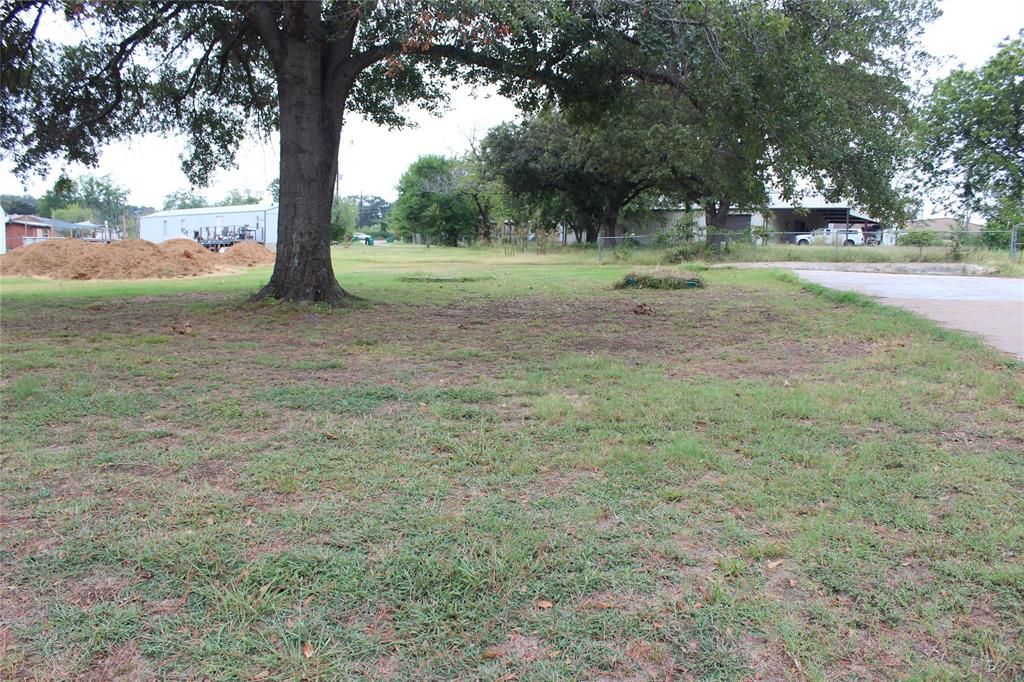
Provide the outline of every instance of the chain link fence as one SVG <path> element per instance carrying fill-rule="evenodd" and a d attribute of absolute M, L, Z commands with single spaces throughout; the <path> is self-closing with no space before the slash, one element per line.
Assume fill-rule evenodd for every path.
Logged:
<path fill-rule="evenodd" d="M 955 253 L 963 249 L 987 249 L 995 251 L 1007 250 L 1011 259 L 1020 261 L 1023 250 L 1021 242 L 1024 235 L 1024 224 L 1008 228 L 986 228 L 979 232 L 919 230 L 866 230 L 842 226 L 818 229 L 808 232 L 749 230 L 731 230 L 709 233 L 697 237 L 677 235 L 670 233 L 612 236 L 600 236 L 597 241 L 598 258 L 603 259 L 606 252 L 626 248 L 671 248 L 687 244 L 713 251 L 727 251 L 738 246 L 754 249 L 783 246 L 827 246 L 837 250 L 855 248 L 885 249 L 893 247 L 917 247 L 922 255 L 926 247 L 944 247 Z"/>

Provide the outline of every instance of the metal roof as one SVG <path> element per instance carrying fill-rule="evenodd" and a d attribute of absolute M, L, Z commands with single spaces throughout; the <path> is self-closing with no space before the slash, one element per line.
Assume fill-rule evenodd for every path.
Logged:
<path fill-rule="evenodd" d="M 186 209 L 176 209 L 159 211 L 142 216 L 144 218 L 178 217 L 195 215 L 218 214 L 227 214 L 260 211 L 265 211 L 277 208 L 277 204 L 253 204 L 249 205 L 223 206 L 214 206 Z"/>
<path fill-rule="evenodd" d="M 40 227 L 52 227 L 54 221 L 30 214 L 16 214 L 7 216 L 7 223 L 15 223 Z"/>

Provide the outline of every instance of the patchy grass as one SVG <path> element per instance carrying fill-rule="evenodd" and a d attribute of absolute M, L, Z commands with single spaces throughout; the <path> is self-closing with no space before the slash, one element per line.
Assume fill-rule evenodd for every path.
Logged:
<path fill-rule="evenodd" d="M 129 283 L 4 282 L 0 557 L 0 678 L 123 679 L 645 679 L 1018 678 L 1024 674 L 1024 515 L 1019 501 L 1024 484 L 1024 365 L 904 312 L 757 271 L 702 272 L 710 286 L 692 291 L 613 290 L 629 264 L 597 265 L 587 254 L 508 258 L 487 250 L 339 247 L 335 265 L 344 285 L 374 305 L 342 311 L 244 302 L 260 277 Z M 400 278 L 454 272 L 480 280 L 426 287 Z"/>
<path fill-rule="evenodd" d="M 452 283 L 473 282 L 494 279 L 494 277 L 489 275 L 471 276 L 455 276 L 433 275 L 410 275 L 398 277 L 400 281 L 405 282 L 442 283 Z"/>

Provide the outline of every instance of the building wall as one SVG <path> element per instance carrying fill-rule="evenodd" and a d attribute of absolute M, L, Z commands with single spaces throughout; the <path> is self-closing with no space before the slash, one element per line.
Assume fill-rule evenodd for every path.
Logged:
<path fill-rule="evenodd" d="M 51 229 L 47 227 L 39 227 L 16 222 L 10 222 L 5 224 L 4 242 L 6 250 L 11 250 L 29 243 L 34 239 L 45 239 L 51 237 Z"/>
<path fill-rule="evenodd" d="M 194 239 L 196 231 L 200 231 L 203 236 L 211 236 L 221 229 L 244 226 L 257 229 L 257 240 L 264 241 L 269 247 L 277 244 L 278 207 L 231 212 L 224 210 L 231 207 L 210 207 L 209 211 L 198 213 L 187 211 L 178 212 L 170 211 L 163 211 L 139 218 L 140 238 L 152 242 L 160 242 L 178 238 Z"/>

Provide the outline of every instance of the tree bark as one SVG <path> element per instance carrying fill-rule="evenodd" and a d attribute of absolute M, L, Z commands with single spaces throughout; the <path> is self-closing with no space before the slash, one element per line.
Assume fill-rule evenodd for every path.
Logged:
<path fill-rule="evenodd" d="M 344 92 L 324 92 L 321 81 L 321 57 L 319 46 L 314 43 L 293 43 L 279 71 L 278 86 L 281 146 L 278 239 L 275 265 L 270 281 L 254 296 L 254 300 L 272 298 L 286 301 L 321 302 L 334 306 L 343 306 L 357 299 L 341 287 L 335 278 L 330 253 L 330 219 L 345 99 L 352 84 L 343 85 Z"/>
<path fill-rule="evenodd" d="M 606 211 L 603 222 L 604 237 L 614 237 L 618 236 L 617 231 L 618 222 L 622 207 L 621 201 L 613 201 Z"/>
<path fill-rule="evenodd" d="M 716 245 L 720 245 L 728 241 L 727 233 L 727 220 L 730 204 L 729 198 L 723 198 L 717 201 L 709 201 L 704 203 L 706 231 L 706 237 L 705 241 Z"/>
<path fill-rule="evenodd" d="M 598 238 L 598 226 L 594 224 L 587 224 L 585 229 L 586 237 L 586 243 L 591 244 L 595 243 Z"/>

